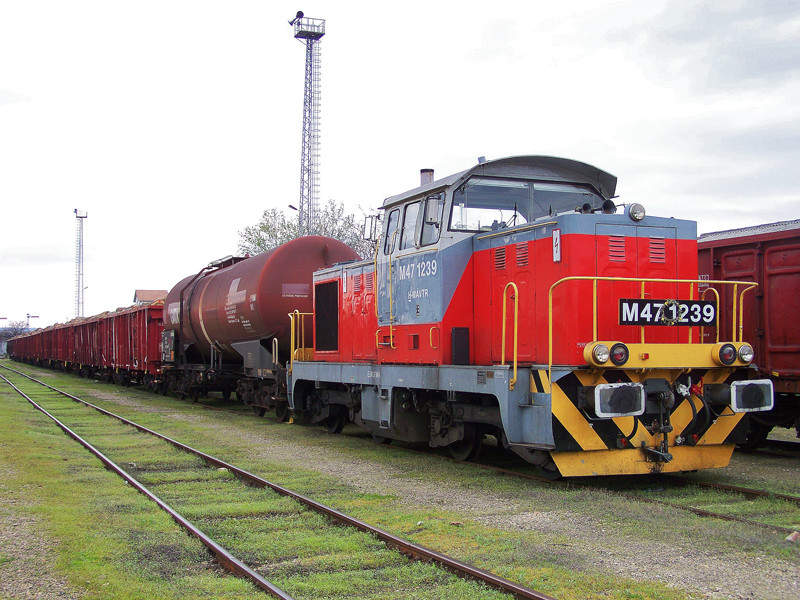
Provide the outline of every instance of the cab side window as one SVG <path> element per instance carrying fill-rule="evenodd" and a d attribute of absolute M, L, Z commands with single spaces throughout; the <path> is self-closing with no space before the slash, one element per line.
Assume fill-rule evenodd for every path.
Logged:
<path fill-rule="evenodd" d="M 384 243 L 384 253 L 388 255 L 393 251 L 395 246 L 399 222 L 399 217 L 400 213 L 399 209 L 395 209 L 390 212 L 387 223 L 386 235 Z"/>
<path fill-rule="evenodd" d="M 415 247 L 415 235 L 417 219 L 419 212 L 421 202 L 419 201 L 408 204 L 405 208 L 402 233 L 401 236 L 400 250 Z"/>
<path fill-rule="evenodd" d="M 425 199 L 420 242 L 421 246 L 429 245 L 438 241 L 440 235 L 441 227 L 443 204 L 443 199 L 441 194 L 429 196 Z"/>

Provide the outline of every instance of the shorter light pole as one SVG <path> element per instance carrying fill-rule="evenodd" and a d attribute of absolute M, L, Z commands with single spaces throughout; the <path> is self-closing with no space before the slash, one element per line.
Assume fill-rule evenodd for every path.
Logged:
<path fill-rule="evenodd" d="M 30 319 L 35 318 L 33 319 L 38 319 L 39 317 L 35 315 L 31 315 L 29 312 L 27 315 L 26 328 L 30 328 Z"/>

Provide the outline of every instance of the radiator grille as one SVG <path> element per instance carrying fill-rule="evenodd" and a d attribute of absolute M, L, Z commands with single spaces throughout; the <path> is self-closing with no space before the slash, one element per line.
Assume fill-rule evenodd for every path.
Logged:
<path fill-rule="evenodd" d="M 374 273 L 370 272 L 366 274 L 365 279 L 365 288 L 368 292 L 373 290 L 373 281 Z"/>
<path fill-rule="evenodd" d="M 495 248 L 494 261 L 496 270 L 501 270 L 505 269 L 506 265 L 506 247 Z"/>
<path fill-rule="evenodd" d="M 625 236 L 620 236 L 610 235 L 608 240 L 609 246 L 609 261 L 614 262 L 626 262 L 626 251 Z"/>
<path fill-rule="evenodd" d="M 361 291 L 362 287 L 362 281 L 361 276 L 360 274 L 354 277 L 354 281 L 353 290 L 354 293 L 358 293 Z"/>
<path fill-rule="evenodd" d="M 651 263 L 666 263 L 666 243 L 665 238 L 659 238 L 651 237 L 649 240 L 649 258 Z"/>
<path fill-rule="evenodd" d="M 529 264 L 528 247 L 527 241 L 525 242 L 516 244 L 516 263 L 519 267 L 523 266 L 527 266 Z"/>

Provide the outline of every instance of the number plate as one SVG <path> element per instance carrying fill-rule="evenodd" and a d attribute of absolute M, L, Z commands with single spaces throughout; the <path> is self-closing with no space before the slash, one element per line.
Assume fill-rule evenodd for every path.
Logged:
<path fill-rule="evenodd" d="M 619 299 L 619 325 L 651 325 L 671 326 L 675 325 L 704 326 L 714 325 L 716 320 L 716 302 L 712 301 L 637 299 Z"/>

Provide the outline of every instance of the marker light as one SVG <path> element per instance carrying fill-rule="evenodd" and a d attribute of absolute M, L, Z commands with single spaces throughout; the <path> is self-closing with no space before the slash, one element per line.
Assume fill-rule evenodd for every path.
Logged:
<path fill-rule="evenodd" d="M 642 205 L 637 203 L 634 203 L 629 206 L 628 210 L 628 214 L 631 219 L 635 221 L 641 221 L 645 217 L 646 213 L 645 209 Z"/>
<path fill-rule="evenodd" d="M 720 347 L 719 354 L 719 359 L 721 363 L 726 366 L 732 365 L 735 361 L 737 357 L 737 351 L 735 347 L 731 344 L 724 344 Z"/>
<path fill-rule="evenodd" d="M 754 352 L 752 347 L 748 344 L 744 344 L 739 348 L 738 355 L 740 360 L 745 363 L 751 363 L 754 357 Z"/>
<path fill-rule="evenodd" d="M 592 354 L 593 358 L 596 362 L 601 364 L 606 363 L 609 359 L 609 351 L 608 347 L 604 344 L 596 344 L 592 350 Z"/>
<path fill-rule="evenodd" d="M 610 358 L 613 364 L 617 366 L 622 366 L 628 361 L 629 357 L 629 351 L 626 345 L 621 343 L 616 343 L 611 347 L 610 354 Z"/>

